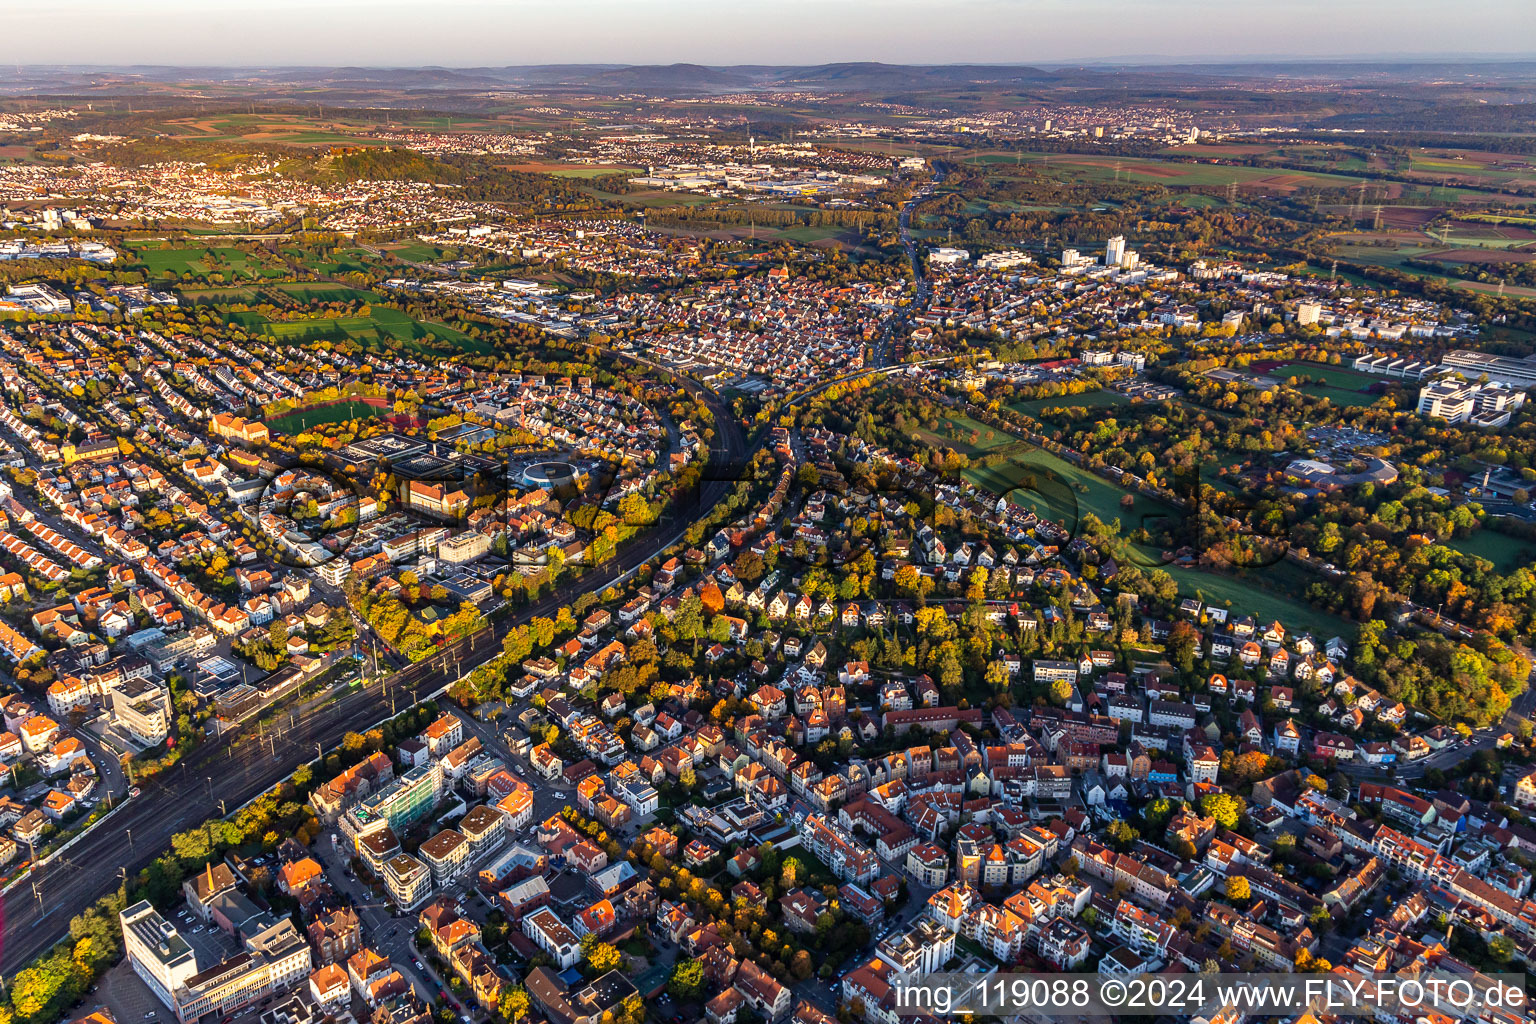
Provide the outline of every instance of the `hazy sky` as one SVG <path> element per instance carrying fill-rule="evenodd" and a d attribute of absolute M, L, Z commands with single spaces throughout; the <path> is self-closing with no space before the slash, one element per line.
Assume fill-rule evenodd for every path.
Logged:
<path fill-rule="evenodd" d="M 1524 0 L 1258 0 L 634 0 L 27 0 L 0 0 L 0 25 L 9 42 L 2 59 L 21 63 L 82 64 L 464 66 L 551 63 L 814 63 L 855 59 L 921 63 L 1066 61 L 1148 55 L 1216 60 L 1248 56 L 1536 54 L 1536 18 Z"/>

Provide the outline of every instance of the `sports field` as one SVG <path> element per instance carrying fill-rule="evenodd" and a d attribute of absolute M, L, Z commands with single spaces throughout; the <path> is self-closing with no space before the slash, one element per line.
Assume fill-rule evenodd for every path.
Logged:
<path fill-rule="evenodd" d="M 274 432 L 285 434 L 297 434 L 316 426 L 387 415 L 391 410 L 386 406 L 378 406 L 355 400 L 348 400 L 302 409 L 297 409 L 264 422 Z"/>
<path fill-rule="evenodd" d="M 231 246 L 215 246 L 207 248 L 197 248 L 150 242 L 138 242 L 128 241 L 127 248 L 152 276 L 222 274 L 226 280 L 254 280 L 281 276 L 286 268 L 267 263 L 262 256 L 252 254 Z"/>
<path fill-rule="evenodd" d="M 241 303 L 252 304 L 266 302 L 279 306 L 291 306 L 297 303 L 320 302 L 347 302 L 370 303 L 383 301 L 381 296 L 371 291 L 323 282 L 285 282 L 263 285 L 240 285 L 220 287 L 196 287 L 180 286 L 177 290 L 182 298 L 193 303 L 216 305 Z M 256 328 L 266 321 L 257 316 Z"/>
<path fill-rule="evenodd" d="M 433 262 L 447 258 L 455 258 L 456 254 L 452 251 L 421 242 L 409 242 L 404 244 L 381 246 L 383 250 L 406 262 Z"/>

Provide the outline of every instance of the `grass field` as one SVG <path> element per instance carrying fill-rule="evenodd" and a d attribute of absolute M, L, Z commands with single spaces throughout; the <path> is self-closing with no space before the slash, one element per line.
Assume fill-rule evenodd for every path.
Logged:
<path fill-rule="evenodd" d="M 1286 592 L 1291 587 L 1287 572 L 1303 572 L 1287 561 L 1276 565 L 1252 570 L 1239 575 L 1227 575 L 1193 568 L 1165 567 L 1178 583 L 1180 594 L 1187 597 L 1198 597 L 1207 602 L 1234 612 L 1251 614 L 1264 623 L 1278 618 L 1289 630 L 1311 632 L 1320 642 L 1336 635 L 1351 638 L 1354 628 L 1351 623 Z"/>
<path fill-rule="evenodd" d="M 402 244 L 384 246 L 380 248 L 402 260 L 409 262 L 433 262 L 447 258 L 453 258 L 457 255 L 451 250 L 444 249 L 421 242 L 411 242 Z"/>
<path fill-rule="evenodd" d="M 1025 415 L 1034 416 L 1047 409 L 1080 407 L 1092 409 L 1097 408 L 1112 408 L 1130 404 L 1130 399 L 1114 391 L 1098 390 L 1080 394 L 1033 399 L 1012 403 L 1007 408 Z"/>
<path fill-rule="evenodd" d="M 388 414 L 390 410 L 386 407 L 375 406 L 361 401 L 344 401 L 306 409 L 294 410 L 281 416 L 265 421 L 267 426 L 275 432 L 286 434 L 297 434 L 319 425 L 342 422 L 350 420 L 371 418 Z"/>
<path fill-rule="evenodd" d="M 1465 554 L 1484 559 L 1492 563 L 1497 571 L 1502 574 L 1536 563 L 1536 542 L 1527 541 L 1489 529 L 1480 529 L 1469 536 L 1448 542 L 1446 546 Z"/>
<path fill-rule="evenodd" d="M 128 242 L 127 247 L 152 276 L 164 276 L 170 274 L 187 274 L 200 276 L 218 273 L 228 280 L 256 280 L 281 276 L 286 268 L 269 264 L 260 256 L 251 254 L 230 246 L 214 246 L 206 249 L 181 246 Z"/>
<path fill-rule="evenodd" d="M 280 321 L 265 321 L 256 314 L 247 314 L 237 320 L 249 329 L 258 330 L 273 340 L 300 343 L 327 340 L 352 340 L 363 343 L 388 337 L 418 351 L 446 345 L 470 354 L 488 354 L 494 351 L 491 346 L 443 324 L 415 320 L 392 307 L 379 306 L 372 309 L 368 317 L 341 317 Z"/>
<path fill-rule="evenodd" d="M 582 191 L 604 201 L 621 203 L 626 205 L 650 208 L 664 208 L 682 206 L 706 206 L 722 202 L 712 197 L 689 193 L 658 190 L 651 190 L 629 193 L 613 193 L 590 186 L 581 186 Z"/>
<path fill-rule="evenodd" d="M 254 304 L 261 301 L 262 289 L 248 285 L 214 287 L 179 287 L 176 292 L 184 300 L 197 304 L 220 304 L 239 303 Z"/>
<path fill-rule="evenodd" d="M 635 175 L 644 169 L 639 166 L 610 164 L 604 165 L 552 163 L 526 163 L 506 165 L 507 169 L 522 172 L 547 174 L 552 176 L 582 179 L 592 179 L 617 174 Z"/>
<path fill-rule="evenodd" d="M 161 276 L 172 274 L 202 274 L 207 272 L 208 268 L 202 261 L 206 254 L 205 250 L 186 248 L 140 248 L 129 244 L 136 258 L 152 275 Z"/>
<path fill-rule="evenodd" d="M 378 258 L 366 250 L 358 248 L 337 249 L 326 255 L 305 252 L 298 250 L 291 250 L 291 254 L 306 266 L 322 274 L 362 273 L 378 263 Z"/>
<path fill-rule="evenodd" d="M 1006 431 L 982 424 L 962 414 L 953 413 L 940 423 L 937 431 L 918 430 L 918 434 L 925 443 L 942 448 L 946 447 L 966 456 L 980 455 L 1010 444 L 1019 443 L 1021 439 Z"/>
<path fill-rule="evenodd" d="M 221 304 L 271 302 L 283 306 L 285 298 L 300 302 L 352 302 L 371 303 L 383 301 L 381 296 L 373 292 L 325 282 L 286 282 L 263 285 L 240 285 L 221 287 L 181 287 L 177 290 L 183 298 L 197 304 Z M 258 317 L 256 323 L 258 327 L 265 321 Z"/>
<path fill-rule="evenodd" d="M 1136 493 L 1128 510 L 1120 502 L 1129 492 L 1050 453 L 1033 448 L 1000 465 L 968 469 L 961 475 L 974 485 L 1008 499 L 1075 532 L 1083 514 L 1090 513 L 1106 523 L 1120 520 L 1122 536 L 1142 527 L 1154 528 L 1161 519 L 1180 516 L 1184 513 L 1156 499 Z M 1322 638 L 1349 634 L 1350 624 L 1342 619 L 1307 603 L 1301 596 L 1306 586 L 1315 580 L 1303 569 L 1287 561 L 1231 576 L 1201 569 L 1162 565 L 1158 554 L 1123 542 L 1121 556 L 1148 571 L 1162 566 L 1174 577 L 1183 596 L 1193 596 L 1264 619 L 1280 619 L 1288 628 L 1309 631 Z"/>
<path fill-rule="evenodd" d="M 1121 500 L 1128 492 L 1048 452 L 1033 448 L 999 465 L 967 469 L 962 475 L 975 486 L 985 489 L 1073 529 L 1085 513 L 1091 513 L 1105 523 L 1120 519 L 1124 533 L 1139 528 L 1147 521 L 1177 514 L 1174 509 L 1155 499 L 1139 494 L 1135 495 L 1130 509 L 1121 508 Z"/>
<path fill-rule="evenodd" d="M 1317 397 L 1327 397 L 1337 406 L 1366 406 L 1374 403 L 1379 396 L 1364 389 L 1383 383 L 1383 379 L 1346 368 L 1316 363 L 1294 361 L 1289 362 L 1253 364 L 1252 368 L 1282 382 L 1293 376 L 1323 380 L 1323 384 L 1309 384 L 1302 387 L 1304 393 Z"/>

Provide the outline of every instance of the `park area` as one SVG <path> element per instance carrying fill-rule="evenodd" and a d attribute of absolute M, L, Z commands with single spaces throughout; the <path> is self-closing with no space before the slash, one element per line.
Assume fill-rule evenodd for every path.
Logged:
<path fill-rule="evenodd" d="M 328 317 L 273 321 L 251 312 L 234 312 L 231 317 L 249 330 L 260 333 L 274 341 L 301 343 L 350 340 L 365 344 L 370 341 L 392 340 L 418 352 L 449 347 L 466 354 L 488 354 L 494 351 L 490 345 L 443 324 L 416 320 L 401 311 L 385 306 L 372 306 L 366 316 Z"/>
<path fill-rule="evenodd" d="M 1051 453 L 1031 447 L 996 465 L 971 467 L 961 475 L 973 485 L 1029 509 L 1075 533 L 1083 515 L 1090 513 L 1107 524 L 1119 519 L 1122 536 L 1144 527 L 1155 530 L 1162 520 L 1181 517 L 1183 512 L 1153 497 L 1126 490 Z M 1289 629 L 1308 631 L 1321 638 L 1349 634 L 1352 625 L 1339 617 L 1311 605 L 1302 597 L 1307 586 L 1318 579 L 1288 560 L 1234 574 L 1164 564 L 1160 553 L 1122 542 L 1120 549 L 1121 560 L 1149 572 L 1161 567 L 1176 579 L 1182 596 L 1197 596 L 1206 602 L 1263 620 L 1280 619 Z M 1121 504 L 1128 494 L 1131 498 L 1129 509 Z M 967 429 L 963 418 L 957 429 Z"/>
<path fill-rule="evenodd" d="M 1292 378 L 1301 380 L 1300 390 L 1307 395 L 1329 398 L 1337 406 L 1366 406 L 1374 403 L 1386 387 L 1386 381 L 1382 378 L 1343 367 L 1302 361 L 1261 361 L 1252 364 L 1249 369 L 1283 383 Z"/>
<path fill-rule="evenodd" d="M 216 246 L 204 248 L 167 245 L 163 243 L 131 240 L 125 244 L 136 261 L 153 277 L 179 276 L 190 275 L 201 277 L 218 274 L 229 280 L 254 280 L 282 276 L 287 268 L 269 264 L 261 257 L 230 246 Z"/>
<path fill-rule="evenodd" d="M 1130 404 L 1130 398 L 1116 392 L 1102 389 L 1078 394 L 1054 396 L 1025 400 L 1012 403 L 1006 407 L 1011 410 L 1027 416 L 1038 417 L 1042 412 L 1053 409 L 1067 408 L 1110 409 Z"/>
<path fill-rule="evenodd" d="M 1468 537 L 1452 539 L 1444 545 L 1463 554 L 1483 559 L 1493 564 L 1496 571 L 1502 574 L 1507 574 L 1519 568 L 1536 564 L 1536 542 L 1520 539 L 1487 527 L 1471 533 Z"/>
<path fill-rule="evenodd" d="M 923 442 L 939 448 L 949 448 L 959 454 L 969 457 L 983 455 L 1008 445 L 1022 442 L 1020 438 L 1004 430 L 985 425 L 963 414 L 953 412 L 940 422 L 936 430 L 919 429 L 915 432 Z"/>

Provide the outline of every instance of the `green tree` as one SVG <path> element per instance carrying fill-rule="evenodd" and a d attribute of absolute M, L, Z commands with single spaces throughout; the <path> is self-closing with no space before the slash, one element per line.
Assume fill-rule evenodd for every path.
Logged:
<path fill-rule="evenodd" d="M 691 1000 L 697 997 L 702 990 L 704 979 L 702 961 L 695 959 L 684 959 L 677 963 L 668 982 L 667 989 L 676 998 L 681 1001 Z"/>
<path fill-rule="evenodd" d="M 505 1020 L 514 1024 L 528 1015 L 530 1008 L 530 1001 L 526 990 L 521 986 L 510 986 L 504 990 L 498 1003 L 498 1009 Z"/>

